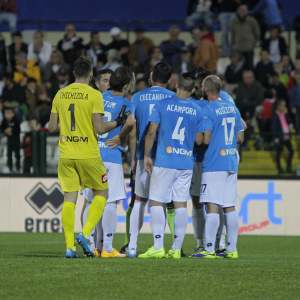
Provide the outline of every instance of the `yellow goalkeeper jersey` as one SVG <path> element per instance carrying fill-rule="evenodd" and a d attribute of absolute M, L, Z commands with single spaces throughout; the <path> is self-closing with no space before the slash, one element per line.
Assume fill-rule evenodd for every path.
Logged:
<path fill-rule="evenodd" d="M 59 90 L 53 101 L 51 113 L 58 113 L 60 127 L 59 146 L 61 158 L 78 159 L 84 159 L 101 157 L 98 145 L 97 135 L 93 127 L 92 116 L 93 113 L 99 113 L 104 114 L 103 96 L 100 92 L 85 84 L 81 84 L 73 83 L 64 88 Z"/>

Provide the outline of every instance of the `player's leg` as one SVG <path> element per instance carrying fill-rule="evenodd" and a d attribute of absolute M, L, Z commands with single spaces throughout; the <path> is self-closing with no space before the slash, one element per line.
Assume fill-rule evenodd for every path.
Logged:
<path fill-rule="evenodd" d="M 171 234 L 173 242 L 174 242 L 174 223 L 175 213 L 175 209 L 173 201 L 172 201 L 168 203 L 167 203 L 166 207 L 167 209 L 167 213 L 166 213 L 168 225 L 171 232 Z"/>
<path fill-rule="evenodd" d="M 165 256 L 164 240 L 165 226 L 166 222 L 166 218 L 164 210 L 164 204 L 169 202 L 171 198 L 172 188 L 175 178 L 174 169 L 170 169 L 158 167 L 154 167 L 151 176 L 149 196 L 151 200 L 150 201 L 150 224 L 153 235 L 154 242 L 154 246 L 148 249 L 148 251 L 144 253 L 139 255 L 139 258 L 161 258 Z"/>
<path fill-rule="evenodd" d="M 190 186 L 192 177 L 192 170 L 174 170 L 177 174 L 175 175 L 176 179 L 173 184 L 172 191 L 172 197 L 174 204 L 175 209 L 174 230 L 174 241 L 171 249 L 166 256 L 168 258 L 181 258 L 181 250 L 186 231 L 187 225 L 188 223 L 187 204 L 189 197 Z"/>
<path fill-rule="evenodd" d="M 148 200 L 149 194 L 150 178 L 149 174 L 145 171 L 144 166 L 144 160 L 138 160 L 137 164 L 135 182 L 135 189 L 136 199 L 133 208 L 131 212 L 130 219 L 129 233 L 130 239 L 128 247 L 128 251 L 127 256 L 130 257 L 136 257 L 137 242 L 138 236 L 144 222 L 144 218 L 145 208 Z"/>
<path fill-rule="evenodd" d="M 225 217 L 224 212 L 221 206 L 219 208 L 220 224 L 217 233 L 216 240 L 215 249 L 217 252 L 221 251 L 226 248 L 225 237 Z"/>
<path fill-rule="evenodd" d="M 75 213 L 75 206 L 76 204 L 78 191 L 81 189 L 80 183 L 80 179 L 76 171 L 75 161 L 70 159 L 59 159 L 58 170 L 58 176 L 61 188 L 64 193 L 64 201 L 62 211 L 62 221 L 64 232 L 67 252 L 66 253 L 66 258 L 78 258 L 78 256 L 74 242 L 74 235 Z"/>

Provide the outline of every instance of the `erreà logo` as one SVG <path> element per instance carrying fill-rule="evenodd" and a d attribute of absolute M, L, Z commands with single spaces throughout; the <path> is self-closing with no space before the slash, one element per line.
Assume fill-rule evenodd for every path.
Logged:
<path fill-rule="evenodd" d="M 48 208 L 54 212 L 54 214 L 58 214 L 62 209 L 62 205 L 64 200 L 64 196 L 58 183 L 54 183 L 48 190 L 40 181 L 25 197 L 25 199 L 32 207 L 37 213 L 41 214 Z"/>

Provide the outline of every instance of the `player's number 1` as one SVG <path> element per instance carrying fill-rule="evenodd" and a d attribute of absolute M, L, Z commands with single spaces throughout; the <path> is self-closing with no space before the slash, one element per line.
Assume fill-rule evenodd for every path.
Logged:
<path fill-rule="evenodd" d="M 68 111 L 72 112 L 71 113 L 71 131 L 75 131 L 75 112 L 74 114 L 75 110 L 75 104 L 70 104 Z"/>
<path fill-rule="evenodd" d="M 185 138 L 185 134 L 184 136 L 185 131 L 185 127 L 179 130 L 181 124 L 183 120 L 183 117 L 179 117 L 176 125 L 172 135 L 172 139 L 176 139 L 180 141 L 180 145 L 181 143 L 182 145 Z"/>
<path fill-rule="evenodd" d="M 235 121 L 235 117 L 231 117 L 229 118 L 223 118 L 222 124 L 224 127 L 225 144 L 227 145 L 231 145 L 233 141 L 234 133 Z M 230 135 L 228 135 L 228 123 L 229 123 L 233 124 L 231 126 Z"/>

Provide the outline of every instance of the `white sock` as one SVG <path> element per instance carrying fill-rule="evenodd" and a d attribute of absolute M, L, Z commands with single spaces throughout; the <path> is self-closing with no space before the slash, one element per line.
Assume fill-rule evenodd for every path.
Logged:
<path fill-rule="evenodd" d="M 164 240 L 165 222 L 166 224 L 164 210 L 163 206 L 154 206 L 150 208 L 150 224 L 153 235 L 154 241 L 154 250 L 158 250 L 164 247 Z"/>
<path fill-rule="evenodd" d="M 181 250 L 183 241 L 185 236 L 188 220 L 187 208 L 177 208 L 176 210 L 175 208 L 174 228 L 174 242 L 172 246 L 172 250 L 174 251 L 177 250 Z"/>
<path fill-rule="evenodd" d="M 101 217 L 101 218 L 97 224 L 95 228 L 96 236 L 95 241 L 96 239 L 95 247 L 99 250 L 101 251 L 103 248 L 103 234 L 102 221 L 103 217 Z"/>
<path fill-rule="evenodd" d="M 226 218 L 227 234 L 227 244 L 226 251 L 231 252 L 237 250 L 237 242 L 238 236 L 239 222 L 237 210 L 232 212 L 228 213 L 225 214 Z"/>
<path fill-rule="evenodd" d="M 107 203 L 105 207 L 103 213 L 102 221 L 103 233 L 103 249 L 109 253 L 113 252 L 113 246 L 112 248 L 114 232 L 116 231 L 117 223 L 117 205 L 113 203 Z"/>
<path fill-rule="evenodd" d="M 86 222 L 89 208 L 91 204 L 92 203 L 86 203 L 86 204 L 83 214 L 83 228 Z"/>
<path fill-rule="evenodd" d="M 197 248 L 201 246 L 204 246 L 204 241 L 205 223 L 205 217 L 204 208 L 198 209 L 194 209 L 193 207 L 192 212 L 192 221 L 194 232 L 194 236 L 197 241 Z"/>
<path fill-rule="evenodd" d="M 220 220 L 219 219 L 219 214 L 211 213 L 212 214 L 207 214 L 206 218 L 205 231 L 205 235 L 206 245 L 205 250 L 209 253 L 215 250 L 215 244 L 216 236 L 219 225 Z"/>
<path fill-rule="evenodd" d="M 220 222 L 217 233 L 216 238 L 216 242 L 215 249 L 218 250 L 220 249 L 221 251 L 220 246 L 220 240 L 222 235 L 224 224 L 224 214 L 223 210 L 221 206 L 219 206 L 219 210 Z"/>
<path fill-rule="evenodd" d="M 133 208 L 130 217 L 130 231 L 129 229 L 130 240 L 128 248 L 130 251 L 132 248 L 137 249 L 137 240 L 138 236 L 143 224 L 144 218 L 145 209 L 147 202 L 142 201 L 138 200 L 135 200 Z"/>

